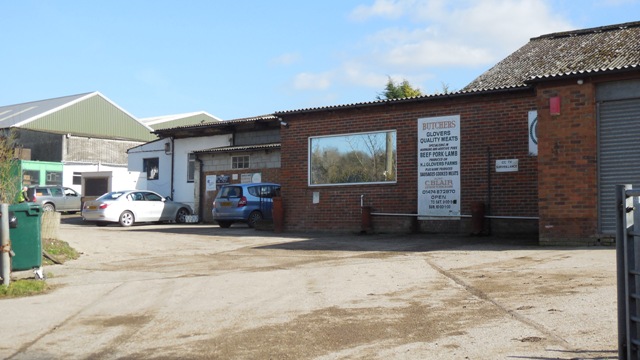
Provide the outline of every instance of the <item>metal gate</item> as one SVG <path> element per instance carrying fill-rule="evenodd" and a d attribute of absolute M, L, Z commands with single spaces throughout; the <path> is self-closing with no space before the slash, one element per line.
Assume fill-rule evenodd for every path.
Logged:
<path fill-rule="evenodd" d="M 618 345 L 619 359 L 629 360 L 634 359 L 640 359 L 640 234 L 640 187 L 634 190 L 631 185 L 615 185 L 616 199 L 616 253 L 618 297 Z"/>

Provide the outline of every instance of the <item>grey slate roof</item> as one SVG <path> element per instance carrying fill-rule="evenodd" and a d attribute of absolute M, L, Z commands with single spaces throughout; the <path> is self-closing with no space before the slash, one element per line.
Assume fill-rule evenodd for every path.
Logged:
<path fill-rule="evenodd" d="M 554 33 L 533 38 L 528 43 L 484 73 L 461 90 L 464 91 L 478 91 L 526 86 L 527 82 L 533 80 L 559 77 L 569 75 L 592 74 L 619 71 L 635 71 L 640 70 L 640 21 L 621 24 L 573 31 Z"/>

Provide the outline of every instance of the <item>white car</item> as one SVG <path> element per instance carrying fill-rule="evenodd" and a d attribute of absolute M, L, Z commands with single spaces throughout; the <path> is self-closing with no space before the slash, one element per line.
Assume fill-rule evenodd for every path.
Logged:
<path fill-rule="evenodd" d="M 122 227 L 127 227 L 139 222 L 155 222 L 174 221 L 178 223 L 184 223 L 187 216 L 192 214 L 192 210 L 189 205 L 172 201 L 152 191 L 144 190 L 129 190 L 125 191 L 116 191 L 107 193 L 95 200 L 85 202 L 82 211 L 83 220 L 95 222 L 99 226 L 105 226 L 109 223 L 119 223 Z"/>

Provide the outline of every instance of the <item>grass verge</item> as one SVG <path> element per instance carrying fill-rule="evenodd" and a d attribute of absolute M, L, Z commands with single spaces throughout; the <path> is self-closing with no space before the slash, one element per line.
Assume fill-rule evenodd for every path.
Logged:
<path fill-rule="evenodd" d="M 11 281 L 8 287 L 0 284 L 0 298 L 21 297 L 36 295 L 45 293 L 52 288 L 45 281 L 33 279 L 19 279 L 21 280 Z M 63 263 L 68 260 L 76 259 L 80 256 L 76 250 L 69 246 L 68 242 L 54 239 L 42 239 L 43 251 L 55 258 L 56 262 Z M 51 265 L 55 262 L 46 257 L 43 257 L 42 265 Z"/>
<path fill-rule="evenodd" d="M 53 239 L 43 239 L 42 241 L 43 251 L 52 256 L 56 259 L 58 263 L 63 263 L 69 260 L 77 259 L 79 257 L 79 253 L 66 242 L 61 240 Z M 43 265 L 51 265 L 55 263 L 46 257 L 43 257 Z"/>

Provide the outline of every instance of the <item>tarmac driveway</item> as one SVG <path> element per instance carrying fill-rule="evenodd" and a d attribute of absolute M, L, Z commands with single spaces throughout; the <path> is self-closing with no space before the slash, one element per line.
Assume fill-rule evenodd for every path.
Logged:
<path fill-rule="evenodd" d="M 77 217 L 64 217 L 59 236 L 83 253 L 80 259 L 44 269 L 51 276 L 45 281 L 57 287 L 48 294 L 25 298 L 0 300 L 2 323 L 0 327 L 0 358 L 15 359 L 360 359 L 617 359 L 615 256 L 614 247 L 568 248 L 537 247 L 518 239 L 466 238 L 430 235 L 333 235 L 277 234 L 240 227 L 224 229 L 211 225 L 144 225 L 122 228 L 115 226 L 100 228 L 80 222 Z"/>

